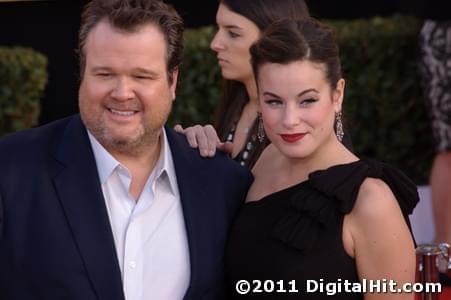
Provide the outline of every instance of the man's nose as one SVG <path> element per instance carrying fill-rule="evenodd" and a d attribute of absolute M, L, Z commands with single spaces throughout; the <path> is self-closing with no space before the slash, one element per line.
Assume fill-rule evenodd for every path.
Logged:
<path fill-rule="evenodd" d="M 125 77 L 119 77 L 115 83 L 115 85 L 111 95 L 113 98 L 119 101 L 125 101 L 130 100 L 134 98 L 134 92 L 132 86 L 132 85 L 129 79 Z"/>

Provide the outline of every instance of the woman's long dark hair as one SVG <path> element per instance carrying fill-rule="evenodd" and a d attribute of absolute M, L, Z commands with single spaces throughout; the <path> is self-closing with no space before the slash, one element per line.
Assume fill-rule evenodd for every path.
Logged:
<path fill-rule="evenodd" d="M 269 25 L 278 20 L 283 19 L 302 19 L 309 16 L 309 12 L 306 4 L 304 0 L 220 0 L 220 3 L 224 5 L 233 12 L 243 16 L 255 24 L 263 32 Z M 225 139 L 230 130 L 238 120 L 244 107 L 250 101 L 244 84 L 238 81 L 230 80 L 224 80 L 223 85 L 223 93 L 216 115 L 215 126 L 219 136 L 223 140 Z"/>

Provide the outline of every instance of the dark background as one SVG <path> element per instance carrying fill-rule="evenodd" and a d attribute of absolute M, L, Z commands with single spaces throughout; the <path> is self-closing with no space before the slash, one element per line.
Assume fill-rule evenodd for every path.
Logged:
<path fill-rule="evenodd" d="M 0 46 L 22 46 L 31 47 L 45 54 L 49 60 L 48 64 L 49 80 L 42 102 L 40 124 L 44 124 L 51 121 L 77 112 L 78 64 L 76 52 L 80 13 L 86 0 L 51 0 L 48 1 L 0 2 Z M 386 16 L 398 13 L 414 13 L 415 7 L 411 1 L 403 0 L 394 1 L 386 0 L 375 1 L 353 0 L 307 0 L 312 15 L 318 18 L 341 19 L 366 18 L 376 15 Z M 185 20 L 186 26 L 190 28 L 206 25 L 214 24 L 217 0 L 194 1 L 190 0 L 181 1 L 169 0 L 167 2 L 173 4 Z"/>

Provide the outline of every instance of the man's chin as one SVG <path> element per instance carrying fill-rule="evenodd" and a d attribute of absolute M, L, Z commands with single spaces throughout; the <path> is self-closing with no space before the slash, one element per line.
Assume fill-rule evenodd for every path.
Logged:
<path fill-rule="evenodd" d="M 102 144 L 108 151 L 114 153 L 131 154 L 137 152 L 141 147 L 142 142 L 140 140 L 136 140 L 128 138 L 113 138 L 109 139 L 105 139 Z"/>
<path fill-rule="evenodd" d="M 108 139 L 113 142 L 120 144 L 125 144 L 132 143 L 139 140 L 143 138 L 143 130 L 140 128 L 105 128 L 104 135 L 104 137 Z"/>
<path fill-rule="evenodd" d="M 95 135 L 97 139 L 106 149 L 111 150 L 121 150 L 121 152 L 124 150 L 134 148 L 132 147 L 137 147 L 142 139 L 136 132 L 124 133 L 125 132 L 118 133 L 107 130 L 98 135 Z"/>
<path fill-rule="evenodd" d="M 117 134 L 112 134 L 108 136 L 108 143 L 112 145 L 124 146 L 129 145 L 134 145 L 139 144 L 139 141 L 143 138 L 132 134 L 123 134 L 119 135 Z"/>

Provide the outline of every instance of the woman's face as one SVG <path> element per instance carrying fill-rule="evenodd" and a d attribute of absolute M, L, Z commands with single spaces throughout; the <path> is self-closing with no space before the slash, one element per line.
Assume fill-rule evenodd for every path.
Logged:
<path fill-rule="evenodd" d="M 334 125 L 335 115 L 341 108 L 345 80 L 341 79 L 337 84 L 337 88 L 333 89 L 326 79 L 325 70 L 325 65 L 303 60 L 282 65 L 270 63 L 262 65 L 259 70 L 258 85 L 259 101 L 265 130 L 268 137 L 275 146 L 286 156 L 290 158 L 304 158 L 314 153 L 323 145 L 335 139 Z"/>
<path fill-rule="evenodd" d="M 218 30 L 213 39 L 210 45 L 211 49 L 217 53 L 218 62 L 220 66 L 222 75 L 224 79 L 240 81 L 244 83 L 253 79 L 253 74 L 250 62 L 250 57 L 249 48 L 259 37 L 260 31 L 256 25 L 247 18 L 232 11 L 224 4 L 220 4 L 217 12 L 216 19 Z"/>

